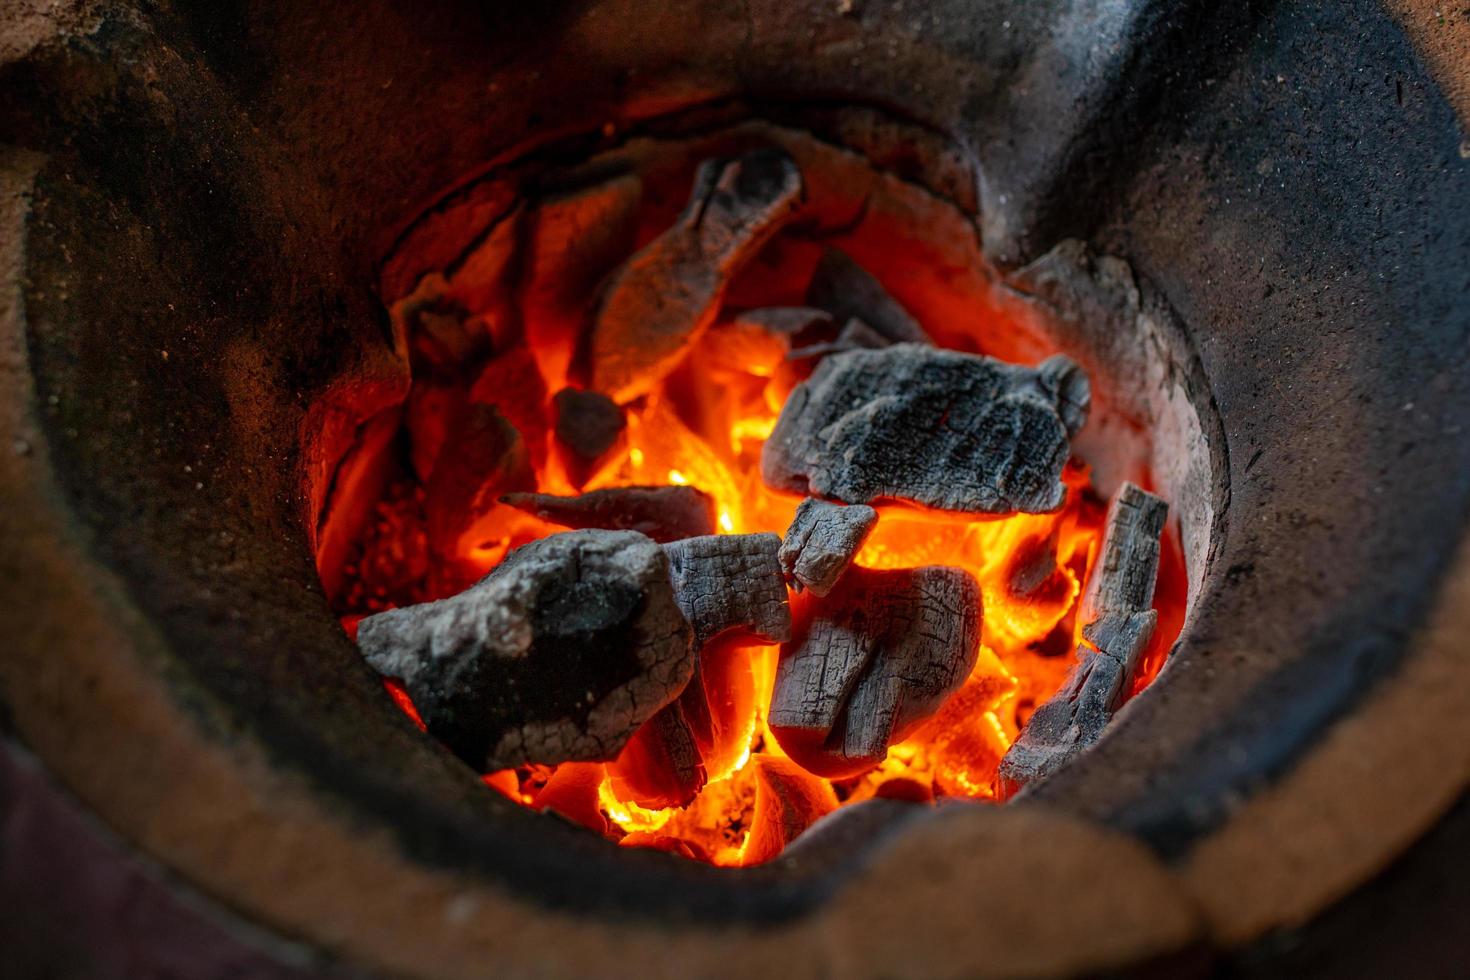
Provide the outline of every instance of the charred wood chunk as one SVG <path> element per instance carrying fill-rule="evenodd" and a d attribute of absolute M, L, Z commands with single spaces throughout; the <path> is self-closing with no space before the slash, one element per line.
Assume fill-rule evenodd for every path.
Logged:
<path fill-rule="evenodd" d="M 794 214 L 803 191 L 802 177 L 790 156 L 777 148 L 751 152 L 735 160 L 711 160 L 700 166 L 689 203 L 674 226 L 635 254 L 608 282 L 594 315 L 588 349 L 590 386 L 623 404 L 647 392 L 676 366 L 693 342 L 713 323 L 730 277 Z"/>
<path fill-rule="evenodd" d="M 673 597 L 666 558 L 657 543 L 628 531 L 572 531 L 542 539 L 516 550 L 474 587 L 449 599 L 385 612 L 362 620 L 357 639 L 369 663 L 384 675 L 400 678 L 430 731 L 470 765 L 488 772 L 524 764 L 615 759 L 637 727 L 677 697 L 693 673 L 691 630 Z"/>
<path fill-rule="evenodd" d="M 778 554 L 782 569 L 798 593 L 804 586 L 818 596 L 827 595 L 854 559 L 877 521 L 877 511 L 866 505 L 843 506 L 807 497 L 799 506 L 794 519 L 787 531 Z"/>
<path fill-rule="evenodd" d="M 677 602 L 693 627 L 696 650 L 726 631 L 735 631 L 757 641 L 776 644 L 790 638 L 791 616 L 786 587 L 777 555 L 782 540 L 773 533 L 735 535 L 711 535 L 689 538 L 664 544 Z"/>
<path fill-rule="evenodd" d="M 553 404 L 555 412 L 554 436 L 561 449 L 569 479 L 579 487 L 587 482 L 615 455 L 624 438 L 627 423 L 622 409 L 608 397 L 599 393 L 566 388 L 554 395 Z"/>
<path fill-rule="evenodd" d="M 899 344 L 880 350 L 857 350 L 826 357 L 808 380 L 793 390 L 763 451 L 762 473 L 772 487 L 850 503 L 864 503 L 886 498 L 908 499 L 938 509 L 976 513 L 1051 512 L 1060 507 L 1066 495 L 1061 473 L 1069 454 L 1069 438 L 1085 420 L 1089 384 L 1076 364 L 1059 354 L 1033 369 L 985 357 L 913 344 Z"/>
<path fill-rule="evenodd" d="M 890 346 L 893 341 L 879 333 L 860 319 L 856 317 L 849 319 L 834 339 L 793 349 L 788 355 L 789 360 L 803 360 L 824 357 L 831 354 L 860 349 L 877 349 Z"/>
<path fill-rule="evenodd" d="M 643 186 L 639 177 L 626 174 L 541 198 L 528 215 L 519 286 L 520 319 L 524 323 L 525 337 L 548 379 L 565 380 L 599 283 L 634 251 Z"/>
<path fill-rule="evenodd" d="M 1026 784 L 1054 773 L 1079 752 L 1097 741 L 1132 682 L 1141 656 L 1152 635 L 1158 616 L 1151 606 L 1159 562 L 1160 538 L 1167 515 L 1166 502 L 1130 483 L 1124 483 L 1110 504 L 1100 556 L 1089 580 L 1079 608 L 1085 642 L 1077 651 L 1078 662 L 1057 694 L 1038 708 L 1000 766 L 1001 785 L 1007 796 Z"/>
<path fill-rule="evenodd" d="M 453 557 L 475 542 L 465 541 L 476 525 L 496 507 L 500 494 L 532 488 L 535 482 L 525 444 L 516 428 L 491 405 L 470 404 L 451 423 L 425 489 L 424 503 L 426 527 L 431 547 L 440 557 Z"/>
<path fill-rule="evenodd" d="M 534 466 L 539 468 L 545 461 L 547 439 L 546 408 L 548 393 L 532 352 L 528 347 L 517 347 L 495 357 L 486 364 L 470 388 L 469 397 L 472 402 L 494 406 L 520 433 Z"/>
<path fill-rule="evenodd" d="M 541 493 L 520 493 L 503 496 L 500 501 L 546 521 L 567 527 L 636 531 L 662 543 L 715 533 L 716 511 L 714 498 L 692 486 L 634 486 L 602 489 L 575 496 L 559 496 Z"/>
<path fill-rule="evenodd" d="M 892 297 L 876 279 L 845 253 L 835 248 L 827 248 L 817 266 L 806 295 L 807 304 L 828 311 L 841 323 L 853 318 L 860 319 L 891 342 L 933 343 L 928 335 L 915 319 Z"/>
<path fill-rule="evenodd" d="M 742 853 L 743 862 L 750 865 L 762 863 L 779 855 L 784 848 L 819 819 L 837 808 L 838 800 L 829 782 L 812 776 L 788 760 L 775 755 L 761 754 L 752 758 L 756 781 L 755 801 L 749 834 Z"/>
<path fill-rule="evenodd" d="M 824 311 L 803 307 L 770 307 L 746 310 L 735 315 L 732 319 L 715 324 L 701 342 L 701 349 L 713 363 L 727 366 L 765 377 L 771 377 L 792 354 L 794 348 L 827 341 L 836 335 L 836 328 L 829 314 Z"/>
<path fill-rule="evenodd" d="M 686 717 L 682 698 L 661 709 L 633 735 L 615 762 L 609 764 L 607 770 L 613 795 L 619 799 L 649 809 L 687 806 L 707 782 L 707 773 L 695 735 Z"/>
<path fill-rule="evenodd" d="M 828 597 L 797 600 L 793 639 L 782 647 L 767 721 L 786 754 L 811 772 L 834 778 L 860 773 L 882 761 L 890 745 L 906 737 L 962 685 L 977 660 L 982 621 L 982 595 L 976 580 L 958 568 L 931 566 L 914 569 L 876 570 L 857 567 L 849 570 Z"/>
<path fill-rule="evenodd" d="M 454 379 L 472 371 L 492 350 L 492 335 L 490 329 L 481 319 L 472 315 L 456 300 L 440 295 L 433 295 L 406 301 L 400 309 L 409 345 L 410 362 L 417 374 L 432 375 L 447 379 Z"/>

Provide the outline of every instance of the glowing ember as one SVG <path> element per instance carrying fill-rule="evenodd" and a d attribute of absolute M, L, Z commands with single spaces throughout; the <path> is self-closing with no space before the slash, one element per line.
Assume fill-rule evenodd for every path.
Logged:
<path fill-rule="evenodd" d="M 966 570 L 980 584 L 984 614 L 980 653 L 964 685 L 873 769 L 835 781 L 812 775 L 786 757 L 765 723 L 780 649 L 718 639 L 705 647 L 691 688 L 642 727 L 616 761 L 523 767 L 484 775 L 486 786 L 533 809 L 554 811 L 625 846 L 655 848 L 726 867 L 768 861 L 810 824 L 837 807 L 876 797 L 926 802 L 944 798 L 996 799 L 997 766 L 1034 708 L 1058 691 L 1081 638 L 1077 601 L 1101 540 L 1104 509 L 1082 464 L 1074 460 L 1064 469 L 1065 501 L 1056 513 L 981 517 L 879 503 L 877 524 L 854 561 L 862 569 L 898 569 L 937 564 Z M 576 362 L 575 335 L 526 323 L 519 344 L 489 360 L 536 376 L 485 383 L 489 367 L 468 368 L 455 378 L 440 364 L 415 379 L 399 465 L 342 573 L 338 609 L 349 628 L 366 612 L 451 596 L 475 582 L 519 545 L 565 529 L 522 510 L 496 503 L 500 488 L 564 495 L 615 487 L 690 486 L 713 497 L 718 533 L 786 532 L 801 498 L 773 491 L 760 479 L 760 453 L 792 388 L 812 367 L 765 342 L 726 310 L 671 370 L 664 370 L 625 410 L 625 426 L 592 458 L 574 459 L 556 436 L 555 392 Z M 432 497 L 410 461 L 423 444 L 453 433 L 451 416 L 472 402 L 495 401 L 506 386 L 516 391 L 514 423 L 530 451 L 516 455 L 514 481 L 500 459 L 511 451 L 485 452 L 487 479 L 500 479 L 494 494 L 453 487 L 477 512 L 457 515 L 451 532 L 436 532 Z M 1183 573 L 1176 540 L 1167 531 L 1155 603 L 1161 618 L 1129 695 L 1152 681 L 1182 623 Z M 402 685 L 385 681 L 394 701 L 423 727 Z M 413 410 L 433 396 L 446 406 L 439 415 Z"/>

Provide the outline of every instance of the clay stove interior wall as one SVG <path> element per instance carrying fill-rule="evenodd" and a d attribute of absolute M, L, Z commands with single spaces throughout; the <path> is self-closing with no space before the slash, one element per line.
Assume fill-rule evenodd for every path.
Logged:
<path fill-rule="evenodd" d="M 886 5 L 843 15 L 838 5 L 651 3 L 459 4 L 410 11 L 397 4 L 178 4 L 142 13 L 123 4 L 93 7 L 86 30 L 5 66 L 5 81 L 26 96 L 3 109 L 13 142 L 41 152 L 27 228 L 26 329 L 39 410 L 70 531 L 118 587 L 119 626 L 143 652 L 136 669 L 164 681 L 171 703 L 210 745 L 258 747 L 286 780 L 381 828 L 413 859 L 493 879 L 553 905 L 669 913 L 780 918 L 821 899 L 844 847 L 815 848 L 799 875 L 778 869 L 735 876 L 612 850 L 488 795 L 395 715 L 315 589 L 298 480 L 304 462 L 332 457 L 303 436 L 350 437 L 355 403 L 401 384 L 372 288 L 375 260 L 427 202 L 537 129 L 552 133 L 631 124 L 676 106 L 727 96 L 857 98 L 892 107 L 964 140 L 976 154 L 983 239 L 995 258 L 1017 263 L 1074 234 L 1127 257 L 1190 326 L 1219 413 L 1232 523 L 1217 539 L 1190 632 L 1169 671 L 1087 761 L 1040 789 L 1042 801 L 1136 831 L 1174 855 L 1228 815 L 1232 799 L 1280 773 L 1397 660 L 1432 596 L 1470 493 L 1470 448 L 1450 430 L 1470 405 L 1463 372 L 1465 270 L 1441 263 L 1429 229 L 1448 229 L 1462 255 L 1470 222 L 1465 166 L 1455 162 L 1454 118 L 1386 17 L 1366 2 L 1328 16 L 1312 10 L 1187 11 L 1182 27 L 1160 28 L 1153 7 L 1109 7 L 1084 16 L 1061 5 L 933 3 L 922 14 Z M 75 679 L 10 667 L 3 690 L 17 729 L 103 817 L 155 852 L 168 852 L 172 812 L 139 817 L 168 776 L 116 750 L 83 696 L 35 697 L 37 690 L 71 691 Z M 161 796 L 166 809 L 231 805 Z M 305 406 L 336 404 L 344 411 L 309 419 Z M 208 888 L 210 868 L 200 851 L 189 858 Z"/>

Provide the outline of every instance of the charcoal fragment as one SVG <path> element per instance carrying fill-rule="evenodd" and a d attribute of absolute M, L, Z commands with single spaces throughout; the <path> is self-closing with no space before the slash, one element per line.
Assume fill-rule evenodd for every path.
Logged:
<path fill-rule="evenodd" d="M 768 643 L 779 643 L 790 637 L 791 619 L 787 592 L 777 554 L 782 540 L 773 533 L 735 535 L 712 535 L 688 538 L 664 545 L 678 604 L 693 627 L 695 650 L 728 631 L 736 631 L 755 640 Z"/>
<path fill-rule="evenodd" d="M 470 765 L 489 772 L 524 764 L 614 760 L 637 728 L 678 696 L 693 674 L 692 631 L 674 599 L 666 557 L 658 545 L 635 532 L 582 530 L 553 535 L 519 548 L 472 588 L 448 599 L 384 612 L 362 620 L 357 640 L 368 662 L 383 675 L 400 678 L 430 731 Z"/>
<path fill-rule="evenodd" d="M 1151 608 L 1160 555 L 1160 540 L 1168 510 L 1166 502 L 1130 483 L 1124 483 L 1110 503 L 1101 551 L 1079 606 L 1085 642 L 1077 647 L 1077 662 L 1060 690 L 1036 711 L 1000 765 L 1000 783 L 1005 796 L 1057 771 L 1074 756 L 1097 741 L 1128 690 L 1157 621 L 1157 612 Z"/>
<path fill-rule="evenodd" d="M 878 350 L 856 350 L 829 356 L 791 393 L 762 452 L 762 477 L 774 488 L 857 504 L 897 497 L 940 509 L 974 513 L 1052 512 L 1066 499 L 1061 473 L 1070 451 L 1069 439 L 1086 420 L 1088 381 L 1074 363 L 1059 354 L 1033 369 L 981 356 L 906 343 Z"/>
<path fill-rule="evenodd" d="M 877 511 L 866 505 L 843 506 L 807 497 L 799 506 L 782 542 L 778 555 L 783 571 L 795 590 L 809 589 L 817 596 L 826 596 L 856 556 L 877 521 Z"/>
<path fill-rule="evenodd" d="M 827 597 L 802 596 L 794 604 L 793 638 L 782 647 L 768 718 L 772 732 L 788 756 L 811 772 L 835 778 L 860 773 L 882 761 L 890 745 L 905 738 L 965 682 L 978 656 L 982 619 L 982 596 L 978 585 L 971 575 L 957 568 L 929 566 L 915 569 L 874 570 L 860 567 L 850 568 Z"/>
<path fill-rule="evenodd" d="M 854 318 L 863 321 L 890 342 L 932 343 L 929 336 L 919 324 L 887 291 L 871 274 L 840 249 L 828 247 L 817 265 L 805 299 L 808 305 L 826 310 L 840 323 Z"/>
<path fill-rule="evenodd" d="M 713 324 L 729 280 L 795 212 L 803 191 L 802 176 L 790 156 L 780 149 L 761 149 L 734 160 L 706 160 L 697 173 L 689 203 L 674 225 L 638 252 L 609 280 L 594 315 L 587 350 L 590 386 L 623 404 L 647 392 L 679 363 L 693 342 Z"/>
<path fill-rule="evenodd" d="M 572 528 L 589 528 L 636 531 L 662 543 L 714 533 L 716 529 L 716 509 L 714 499 L 692 486 L 634 486 L 601 489 L 576 496 L 562 496 L 540 493 L 517 493 L 503 496 L 500 501 L 549 522 Z"/>
<path fill-rule="evenodd" d="M 625 433 L 626 419 L 622 409 L 604 394 L 565 387 L 553 397 L 553 407 L 555 412 L 554 435 L 563 452 L 569 478 L 579 487 L 590 479 L 613 456 Z"/>

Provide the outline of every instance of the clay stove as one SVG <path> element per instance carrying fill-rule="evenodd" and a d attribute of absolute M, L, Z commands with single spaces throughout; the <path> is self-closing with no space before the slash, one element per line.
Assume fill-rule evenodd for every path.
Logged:
<path fill-rule="evenodd" d="M 1468 447 L 1461 433 L 1466 174 L 1450 110 L 1383 12 L 1150 7 L 648 4 L 629 1 L 506 11 L 459 3 L 423 13 L 370 4 L 351 23 L 325 6 L 84 4 L 27 20 L 5 53 L 6 332 L 5 609 L 18 643 L 0 675 L 16 752 L 10 852 L 38 854 L 69 821 L 36 816 L 79 806 L 108 828 L 77 867 L 9 863 L 8 882 L 72 882 L 11 926 L 33 949 L 64 920 L 83 923 L 66 955 L 79 976 L 119 959 L 218 974 L 240 962 L 284 975 L 339 973 L 1048 973 L 1271 962 L 1269 937 L 1302 927 L 1418 837 L 1461 791 L 1465 676 L 1452 657 Z M 350 636 L 362 616 L 471 590 L 515 545 L 555 567 L 557 540 L 633 540 L 699 650 L 707 726 L 675 677 L 601 758 L 461 758 L 423 733 Z M 930 498 L 885 476 L 835 471 L 791 402 L 821 406 L 824 391 L 905 400 L 907 366 L 874 389 L 843 387 L 853 365 L 937 359 L 984 367 L 1048 398 L 1065 443 L 1046 499 L 995 521 L 953 517 L 964 480 L 939 480 Z M 773 708 L 785 648 L 905 593 L 892 576 L 932 568 L 917 595 L 965 596 L 939 632 L 963 639 L 926 708 L 884 736 L 867 727 L 795 740 Z M 1000 762 L 1027 738 L 1075 664 L 1108 649 L 1082 608 L 1108 540 L 1159 540 L 1152 634 L 1086 748 L 1008 785 Z M 669 276 L 680 212 L 708 186 L 738 188 L 787 213 L 714 279 Z M 747 598 L 776 582 L 791 622 L 740 616 L 740 644 L 706 628 L 681 588 L 708 555 L 767 572 L 720 594 Z M 685 332 L 629 340 L 648 318 L 599 316 L 650 294 L 616 287 L 651 269 L 683 289 Z M 720 170 L 790 160 L 802 191 Z M 704 798 L 737 817 L 680 828 Z M 521 452 L 520 483 L 478 479 Z M 681 767 L 668 750 L 682 732 L 700 760 Z M 986 757 L 984 774 L 934 761 Z M 496 452 L 443 454 L 453 438 Z"/>

